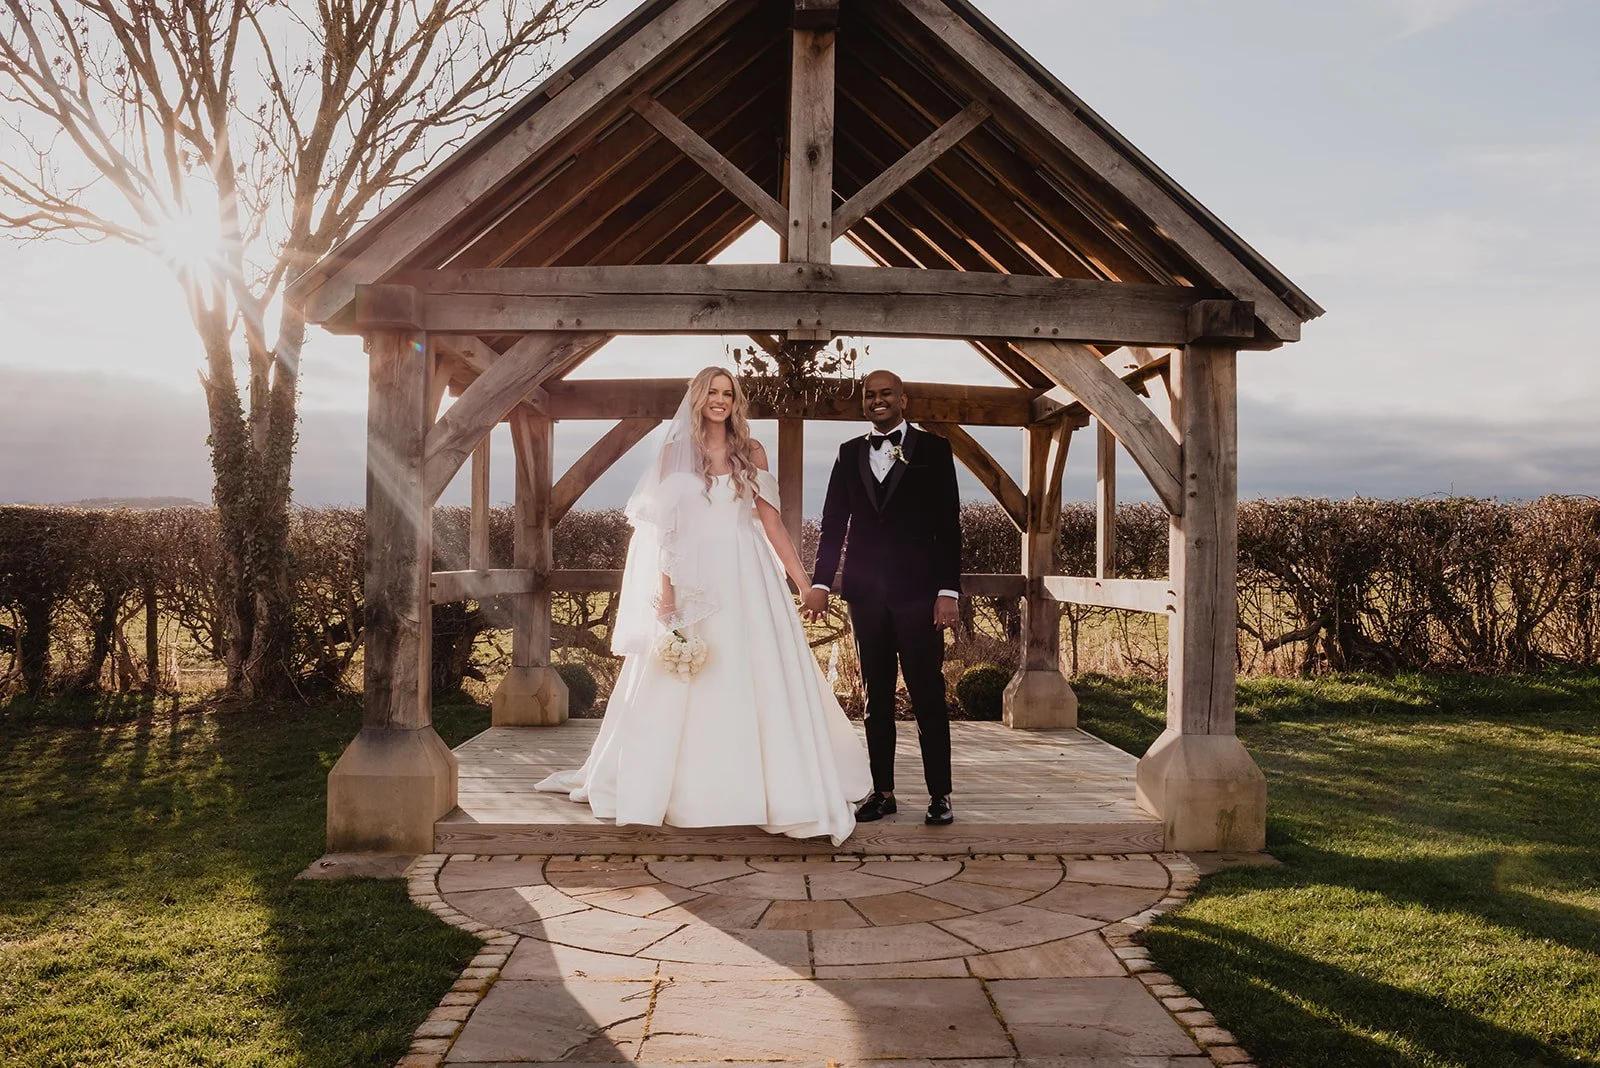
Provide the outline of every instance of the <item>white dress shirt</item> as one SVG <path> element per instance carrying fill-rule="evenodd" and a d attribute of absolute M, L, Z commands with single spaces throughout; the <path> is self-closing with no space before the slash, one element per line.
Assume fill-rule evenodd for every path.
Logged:
<path fill-rule="evenodd" d="M 895 463 L 894 445 L 890 443 L 874 447 L 870 440 L 879 433 L 875 430 L 868 434 L 869 465 L 874 477 L 880 484 L 887 478 Z M 898 431 L 901 435 L 901 446 L 903 447 L 909 424 L 903 419 L 898 425 L 886 433 L 891 434 Z M 941 589 L 938 595 L 942 597 L 958 598 L 957 591 Z M 827 585 L 818 583 L 813 588 L 827 590 L 831 589 Z"/>

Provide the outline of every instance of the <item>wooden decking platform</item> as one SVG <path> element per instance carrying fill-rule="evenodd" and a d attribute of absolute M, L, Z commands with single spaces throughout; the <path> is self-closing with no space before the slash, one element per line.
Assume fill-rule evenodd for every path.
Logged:
<path fill-rule="evenodd" d="M 554 728 L 491 728 L 455 749 L 460 765 L 458 807 L 435 825 L 435 850 L 444 853 L 585 855 L 590 854 L 740 855 L 861 853 L 960 856 L 976 853 L 1126 853 L 1159 851 L 1164 847 L 1162 822 L 1134 805 L 1135 758 L 1080 730 L 1014 731 L 995 723 L 952 723 L 956 824 L 943 827 L 926 827 L 914 723 L 901 725 L 897 766 L 902 806 L 898 815 L 859 826 L 850 840 L 836 849 L 826 839 L 794 840 L 747 828 L 618 827 L 561 795 L 535 792 L 533 785 L 553 771 L 581 766 L 599 727 L 598 720 L 574 720 Z"/>

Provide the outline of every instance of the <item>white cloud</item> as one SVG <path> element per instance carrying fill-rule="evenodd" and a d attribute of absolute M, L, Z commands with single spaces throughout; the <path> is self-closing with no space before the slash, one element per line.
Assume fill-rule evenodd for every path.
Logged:
<path fill-rule="evenodd" d="M 1542 148 L 1481 152 L 1469 157 L 1469 165 L 1491 176 L 1554 195 L 1578 193 L 1589 199 L 1600 184 L 1600 143 L 1582 143 L 1573 145 Z"/>
<path fill-rule="evenodd" d="M 1417 36 L 1446 25 L 1473 10 L 1487 5 L 1495 0 L 1388 0 L 1386 6 L 1398 16 L 1400 38 Z"/>
<path fill-rule="evenodd" d="M 1292 277 L 1357 279 L 1398 284 L 1433 284 L 1458 282 L 1480 277 L 1505 258 L 1527 233 L 1520 227 L 1499 221 L 1470 219 L 1462 216 L 1444 215 L 1357 228 L 1340 235 L 1314 238 L 1280 237 L 1270 242 L 1276 260 Z"/>

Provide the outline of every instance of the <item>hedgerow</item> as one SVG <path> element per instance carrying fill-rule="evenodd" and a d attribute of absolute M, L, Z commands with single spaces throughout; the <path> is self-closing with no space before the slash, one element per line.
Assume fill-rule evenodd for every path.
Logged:
<path fill-rule="evenodd" d="M 1529 503 L 1460 498 L 1392 501 L 1296 498 L 1245 502 L 1239 508 L 1240 668 L 1248 672 L 1452 670 L 1503 673 L 1557 666 L 1595 666 L 1600 645 L 1600 500 L 1549 496 Z M 217 517 L 206 508 L 97 511 L 56 507 L 0 506 L 0 692 L 90 689 L 126 690 L 202 685 L 228 652 L 218 597 Z M 291 569 L 295 593 L 295 684 L 304 694 L 353 684 L 363 634 L 364 514 L 357 508 L 296 509 L 291 518 Z M 1164 671 L 1164 625 L 1161 618 L 1082 606 L 1063 606 L 1062 655 L 1066 670 Z M 433 606 L 433 686 L 442 693 L 497 674 L 509 657 L 506 606 L 492 601 Z M 607 646 L 615 600 L 608 595 L 556 593 L 553 599 L 555 657 L 585 663 L 607 690 L 616 670 Z M 557 569 L 616 569 L 623 565 L 629 530 L 620 510 L 574 511 L 553 532 Z M 956 661 L 1013 663 L 1022 614 L 1014 598 L 965 598 Z M 1167 575 L 1168 516 L 1154 504 L 1119 508 L 1115 574 L 1129 579 Z M 1015 574 L 1021 561 L 1018 532 L 998 507 L 972 504 L 963 509 L 964 571 Z M 1094 574 L 1095 518 L 1091 505 L 1073 502 L 1063 510 L 1057 570 L 1070 574 Z M 441 508 L 434 516 L 434 570 L 467 568 L 470 516 L 464 508 Z M 514 531 L 509 508 L 490 515 L 489 566 L 512 566 Z M 816 523 L 808 522 L 802 552 L 815 554 Z M 815 643 L 824 646 L 841 635 L 830 630 Z"/>

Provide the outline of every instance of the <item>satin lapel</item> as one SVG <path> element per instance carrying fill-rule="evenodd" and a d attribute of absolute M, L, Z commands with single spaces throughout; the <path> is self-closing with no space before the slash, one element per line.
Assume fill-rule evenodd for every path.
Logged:
<path fill-rule="evenodd" d="M 876 509 L 881 511 L 883 506 L 880 496 L 878 484 L 872 473 L 870 461 L 870 444 L 863 438 L 859 443 L 857 448 L 859 473 L 866 490 L 868 498 Z"/>
<path fill-rule="evenodd" d="M 895 461 L 884 483 L 884 490 L 879 508 L 880 512 L 886 507 L 901 482 L 914 451 L 921 432 L 908 423 L 901 448 L 905 461 Z"/>

